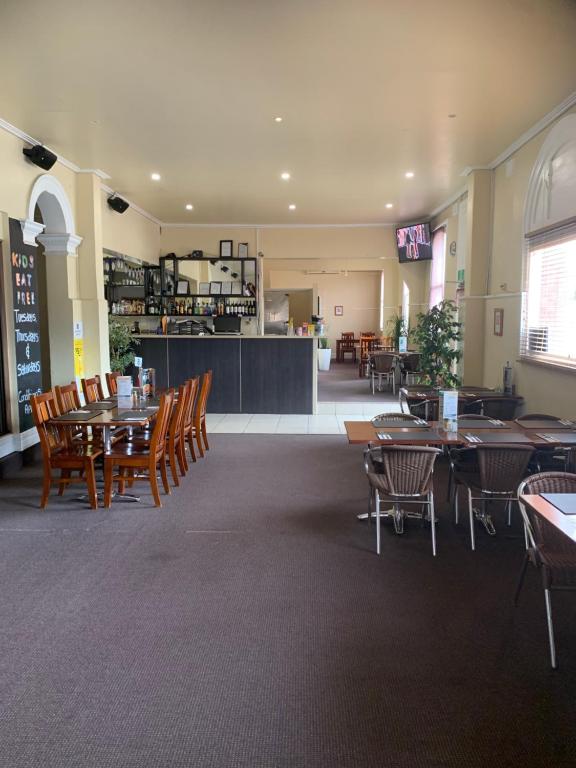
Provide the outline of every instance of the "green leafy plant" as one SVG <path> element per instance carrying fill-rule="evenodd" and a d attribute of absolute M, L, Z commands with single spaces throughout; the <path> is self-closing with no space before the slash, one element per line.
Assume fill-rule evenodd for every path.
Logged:
<path fill-rule="evenodd" d="M 128 366 L 134 362 L 134 354 L 132 347 L 139 344 L 140 340 L 133 337 L 128 326 L 122 322 L 110 316 L 109 319 L 109 347 L 111 371 L 117 371 L 124 372 Z"/>
<path fill-rule="evenodd" d="M 325 337 L 323 337 L 319 339 L 319 348 L 324 349 L 328 349 L 330 348 L 329 343 L 329 339 Z"/>
<path fill-rule="evenodd" d="M 390 334 L 393 339 L 395 349 L 399 349 L 399 340 L 401 336 L 409 337 L 410 331 L 401 314 L 394 314 L 388 321 L 387 326 L 390 330 Z"/>
<path fill-rule="evenodd" d="M 456 348 L 456 342 L 460 340 L 461 336 L 460 330 L 461 324 L 456 321 L 456 305 L 451 301 L 445 300 L 425 313 L 420 313 L 417 318 L 418 322 L 417 326 L 413 332 L 413 340 L 417 343 L 420 353 L 420 368 L 424 375 L 424 382 L 434 387 L 456 388 L 460 383 L 460 378 L 453 373 L 454 363 L 460 359 L 460 353 Z"/>

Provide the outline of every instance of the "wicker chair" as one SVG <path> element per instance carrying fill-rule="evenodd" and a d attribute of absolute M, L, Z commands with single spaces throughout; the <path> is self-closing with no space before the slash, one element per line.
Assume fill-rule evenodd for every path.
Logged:
<path fill-rule="evenodd" d="M 370 356 L 370 367 L 371 389 L 373 396 L 375 393 L 375 383 L 377 379 L 377 386 L 379 393 L 381 390 L 383 378 L 387 384 L 391 382 L 393 394 L 395 394 L 395 355 L 388 353 L 379 353 Z"/>
<path fill-rule="evenodd" d="M 408 385 L 417 383 L 423 374 L 420 370 L 420 353 L 415 353 L 404 356 L 401 360 L 401 379 L 404 384 Z"/>
<path fill-rule="evenodd" d="M 522 398 L 504 397 L 492 397 L 488 398 L 481 398 L 464 404 L 463 409 L 463 414 L 478 414 L 487 415 L 493 418 L 508 420 L 514 419 L 519 405 L 522 401 Z"/>
<path fill-rule="evenodd" d="M 474 514 L 473 501 L 482 501 L 482 509 L 476 515 L 491 535 L 496 534 L 491 518 L 486 511 L 486 501 L 499 501 L 505 503 L 508 514 L 508 525 L 511 521 L 511 505 L 516 496 L 516 489 L 523 478 L 533 453 L 533 447 L 522 444 L 483 443 L 471 449 L 462 449 L 461 458 L 465 451 L 472 450 L 476 452 L 477 470 L 473 465 L 473 455 L 465 456 L 467 465 L 466 470 L 455 466 L 453 475 L 456 484 L 455 505 L 455 519 L 458 520 L 458 488 L 460 484 L 468 489 L 468 500 L 471 548 L 475 551 Z"/>
<path fill-rule="evenodd" d="M 402 506 L 408 504 L 416 504 L 428 507 L 431 526 L 432 552 L 436 555 L 435 519 L 433 489 L 433 473 L 434 463 L 441 450 L 436 448 L 411 446 L 383 446 L 373 447 L 369 446 L 364 453 L 364 465 L 370 487 L 369 521 L 372 513 L 372 502 L 375 506 L 376 528 L 376 551 L 380 555 L 381 547 L 380 522 L 381 514 L 380 504 L 382 500 L 390 500 L 393 505 L 394 526 L 397 533 L 403 533 L 404 513 Z"/>
<path fill-rule="evenodd" d="M 549 446 L 537 448 L 530 466 L 533 473 L 537 473 L 551 471 L 569 471 L 567 463 L 567 453 L 565 449 Z M 539 421 L 549 421 L 551 426 L 558 426 L 559 417 L 553 416 L 548 414 L 530 413 L 515 419 L 516 423 L 528 430 L 533 429 L 530 422 Z"/>
<path fill-rule="evenodd" d="M 527 542 L 527 549 L 514 598 L 514 604 L 517 604 L 528 564 L 532 563 L 541 573 L 544 592 L 547 618 L 551 665 L 554 670 L 557 666 L 551 605 L 551 591 L 576 590 L 576 548 L 572 542 L 552 525 L 534 513 L 519 502 L 524 522 Z M 576 493 L 576 474 L 557 472 L 548 472 L 535 475 L 522 482 L 518 489 L 518 495 L 527 494 L 556 493 Z"/>
<path fill-rule="evenodd" d="M 409 400 L 405 393 L 401 390 L 400 397 L 400 404 L 403 412 L 407 412 L 419 418 L 435 421 L 438 419 L 439 403 L 437 398 L 430 399 L 426 398 L 418 401 Z"/>

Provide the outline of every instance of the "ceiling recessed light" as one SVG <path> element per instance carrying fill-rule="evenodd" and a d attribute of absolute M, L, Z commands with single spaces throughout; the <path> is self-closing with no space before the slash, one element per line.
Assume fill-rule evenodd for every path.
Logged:
<path fill-rule="evenodd" d="M 281 179 L 284 180 L 288 180 L 291 178 L 291 174 L 288 172 L 282 172 L 281 175 Z"/>
<path fill-rule="evenodd" d="M 281 123 L 283 120 L 284 119 L 280 116 L 277 116 L 273 118 L 276 123 Z"/>
<path fill-rule="evenodd" d="M 289 204 L 288 208 L 290 209 L 288 210 L 294 210 L 296 209 L 296 205 L 294 204 Z"/>
<path fill-rule="evenodd" d="M 388 203 L 384 206 L 389 209 L 393 207 L 393 204 L 392 203 Z"/>
<path fill-rule="evenodd" d="M 186 204 L 185 208 L 187 209 L 185 210 L 193 210 L 193 205 L 191 204 Z"/>
<path fill-rule="evenodd" d="M 159 173 L 153 172 L 155 173 L 151 173 L 151 179 L 155 181 L 159 181 L 161 179 L 161 175 Z"/>
<path fill-rule="evenodd" d="M 409 179 L 414 177 L 414 172 L 410 171 L 409 171 L 405 173 L 405 177 Z"/>

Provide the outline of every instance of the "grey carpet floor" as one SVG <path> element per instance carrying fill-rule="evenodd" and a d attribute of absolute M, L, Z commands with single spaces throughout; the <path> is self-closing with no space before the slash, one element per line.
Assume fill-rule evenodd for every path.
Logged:
<path fill-rule="evenodd" d="M 576 601 L 573 594 L 555 597 L 560 670 L 549 670 L 543 604 L 536 574 L 530 574 L 519 608 L 512 608 L 511 597 L 523 553 L 519 526 L 491 538 L 479 532 L 477 553 L 469 551 L 465 526 L 454 527 L 445 509 L 439 509 L 438 558 L 432 558 L 428 529 L 411 520 L 402 538 L 385 526 L 382 557 L 375 556 L 373 531 L 354 517 L 365 508 L 366 490 L 359 449 L 337 436 L 213 435 L 210 454 L 197 464 L 159 511 L 145 493 L 141 504 L 115 503 L 111 510 L 91 511 L 67 499 L 52 498 L 46 513 L 37 511 L 39 468 L 29 468 L 0 486 L 0 765 L 12 768 L 149 768 L 326 768 L 541 766 L 569 767 L 575 765 Z"/>
<path fill-rule="evenodd" d="M 328 372 L 318 371 L 318 401 L 323 402 L 343 402 L 374 401 L 383 402 L 392 401 L 397 403 L 399 396 L 393 396 L 389 388 L 371 395 L 370 379 L 358 377 L 358 365 L 349 362 L 341 363 L 332 362 Z"/>

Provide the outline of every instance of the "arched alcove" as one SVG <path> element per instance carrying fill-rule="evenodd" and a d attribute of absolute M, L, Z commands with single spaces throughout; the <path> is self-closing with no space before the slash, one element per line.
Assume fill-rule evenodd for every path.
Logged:
<path fill-rule="evenodd" d="M 27 219 L 22 224 L 25 242 L 42 245 L 46 256 L 46 283 L 50 369 L 51 385 L 68 382 L 74 377 L 74 331 L 75 323 L 81 322 L 81 307 L 78 297 L 77 248 L 82 239 L 76 235 L 73 210 L 65 189 L 58 179 L 45 173 L 34 182 L 29 198 Z M 42 224 L 34 222 L 36 209 L 40 211 Z"/>
<path fill-rule="evenodd" d="M 558 121 L 549 132 L 541 148 L 530 178 L 524 212 L 524 234 L 548 227 L 573 217 L 576 210 L 576 114 L 570 114 Z"/>

